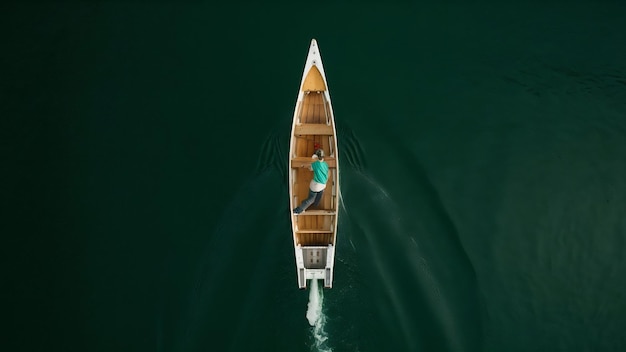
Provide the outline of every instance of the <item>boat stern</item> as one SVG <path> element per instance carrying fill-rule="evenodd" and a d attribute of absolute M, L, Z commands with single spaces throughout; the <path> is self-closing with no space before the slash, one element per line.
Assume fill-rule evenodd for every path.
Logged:
<path fill-rule="evenodd" d="M 298 285 L 300 289 L 305 289 L 307 281 L 312 279 L 319 280 L 324 280 L 324 288 L 332 288 L 334 259 L 334 245 L 329 245 L 327 246 L 304 247 L 298 246 L 296 249 L 296 258 L 298 281 Z"/>

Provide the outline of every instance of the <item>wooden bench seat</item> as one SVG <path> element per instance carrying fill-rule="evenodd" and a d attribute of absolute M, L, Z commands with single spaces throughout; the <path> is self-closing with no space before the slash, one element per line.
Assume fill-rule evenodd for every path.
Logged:
<path fill-rule="evenodd" d="M 313 159 L 309 156 L 310 157 L 296 157 L 291 159 L 291 167 L 294 168 L 298 168 L 300 167 L 309 165 L 312 161 L 316 161 Z M 333 157 L 327 157 L 323 160 L 328 164 L 329 168 L 336 168 L 336 159 Z"/>
<path fill-rule="evenodd" d="M 294 134 L 299 136 L 304 135 L 333 135 L 333 127 L 329 125 L 323 124 L 302 124 L 297 126 L 296 124 Z"/>
<path fill-rule="evenodd" d="M 307 216 L 320 215 L 336 215 L 336 212 L 333 210 L 307 210 L 299 214 L 296 215 L 298 216 L 302 216 L 309 215 Z"/>

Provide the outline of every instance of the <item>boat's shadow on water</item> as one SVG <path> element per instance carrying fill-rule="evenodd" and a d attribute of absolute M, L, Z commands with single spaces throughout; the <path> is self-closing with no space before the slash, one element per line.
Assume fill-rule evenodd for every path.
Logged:
<path fill-rule="evenodd" d="M 480 302 L 472 266 L 458 238 L 457 231 L 415 157 L 394 142 L 383 141 L 363 146 L 351 131 L 339 128 L 341 202 L 335 284 L 333 290 L 326 290 L 324 308 L 326 318 L 327 345 L 333 350 L 480 351 L 482 342 Z M 185 303 L 187 308 L 176 339 L 175 350 L 198 350 L 209 346 L 217 349 L 242 350 L 265 348 L 281 350 L 310 343 L 310 330 L 305 317 L 308 292 L 298 290 L 293 259 L 293 246 L 289 224 L 286 176 L 286 140 L 273 133 L 261 149 L 260 162 L 250 180 L 236 192 L 224 211 L 220 225 L 209 237 L 203 256 L 199 259 L 196 283 Z"/>

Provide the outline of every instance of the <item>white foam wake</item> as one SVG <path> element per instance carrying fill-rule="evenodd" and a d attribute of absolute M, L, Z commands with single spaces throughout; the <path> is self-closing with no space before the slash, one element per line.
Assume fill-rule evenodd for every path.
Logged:
<path fill-rule="evenodd" d="M 319 290 L 317 280 L 311 280 L 309 291 L 309 299 L 308 308 L 306 316 L 311 326 L 315 326 L 315 325 L 319 318 L 321 313 L 321 308 L 322 304 L 323 296 L 321 296 Z"/>
<path fill-rule="evenodd" d="M 322 311 L 323 301 L 323 290 L 318 287 L 318 280 L 311 280 L 309 291 L 309 301 L 306 316 L 309 323 L 313 328 L 312 332 L 314 340 L 314 346 L 312 346 L 312 350 L 320 352 L 332 352 L 332 349 L 327 346 L 328 336 L 324 329 L 325 328 L 326 318 Z"/>

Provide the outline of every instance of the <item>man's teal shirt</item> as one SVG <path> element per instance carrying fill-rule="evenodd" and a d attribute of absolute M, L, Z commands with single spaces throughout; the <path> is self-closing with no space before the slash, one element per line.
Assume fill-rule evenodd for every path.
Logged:
<path fill-rule="evenodd" d="M 313 180 L 318 183 L 322 184 L 326 184 L 326 183 L 328 179 L 328 165 L 326 162 L 320 161 L 319 160 L 312 163 L 311 166 L 312 169 L 314 174 L 313 176 Z"/>

